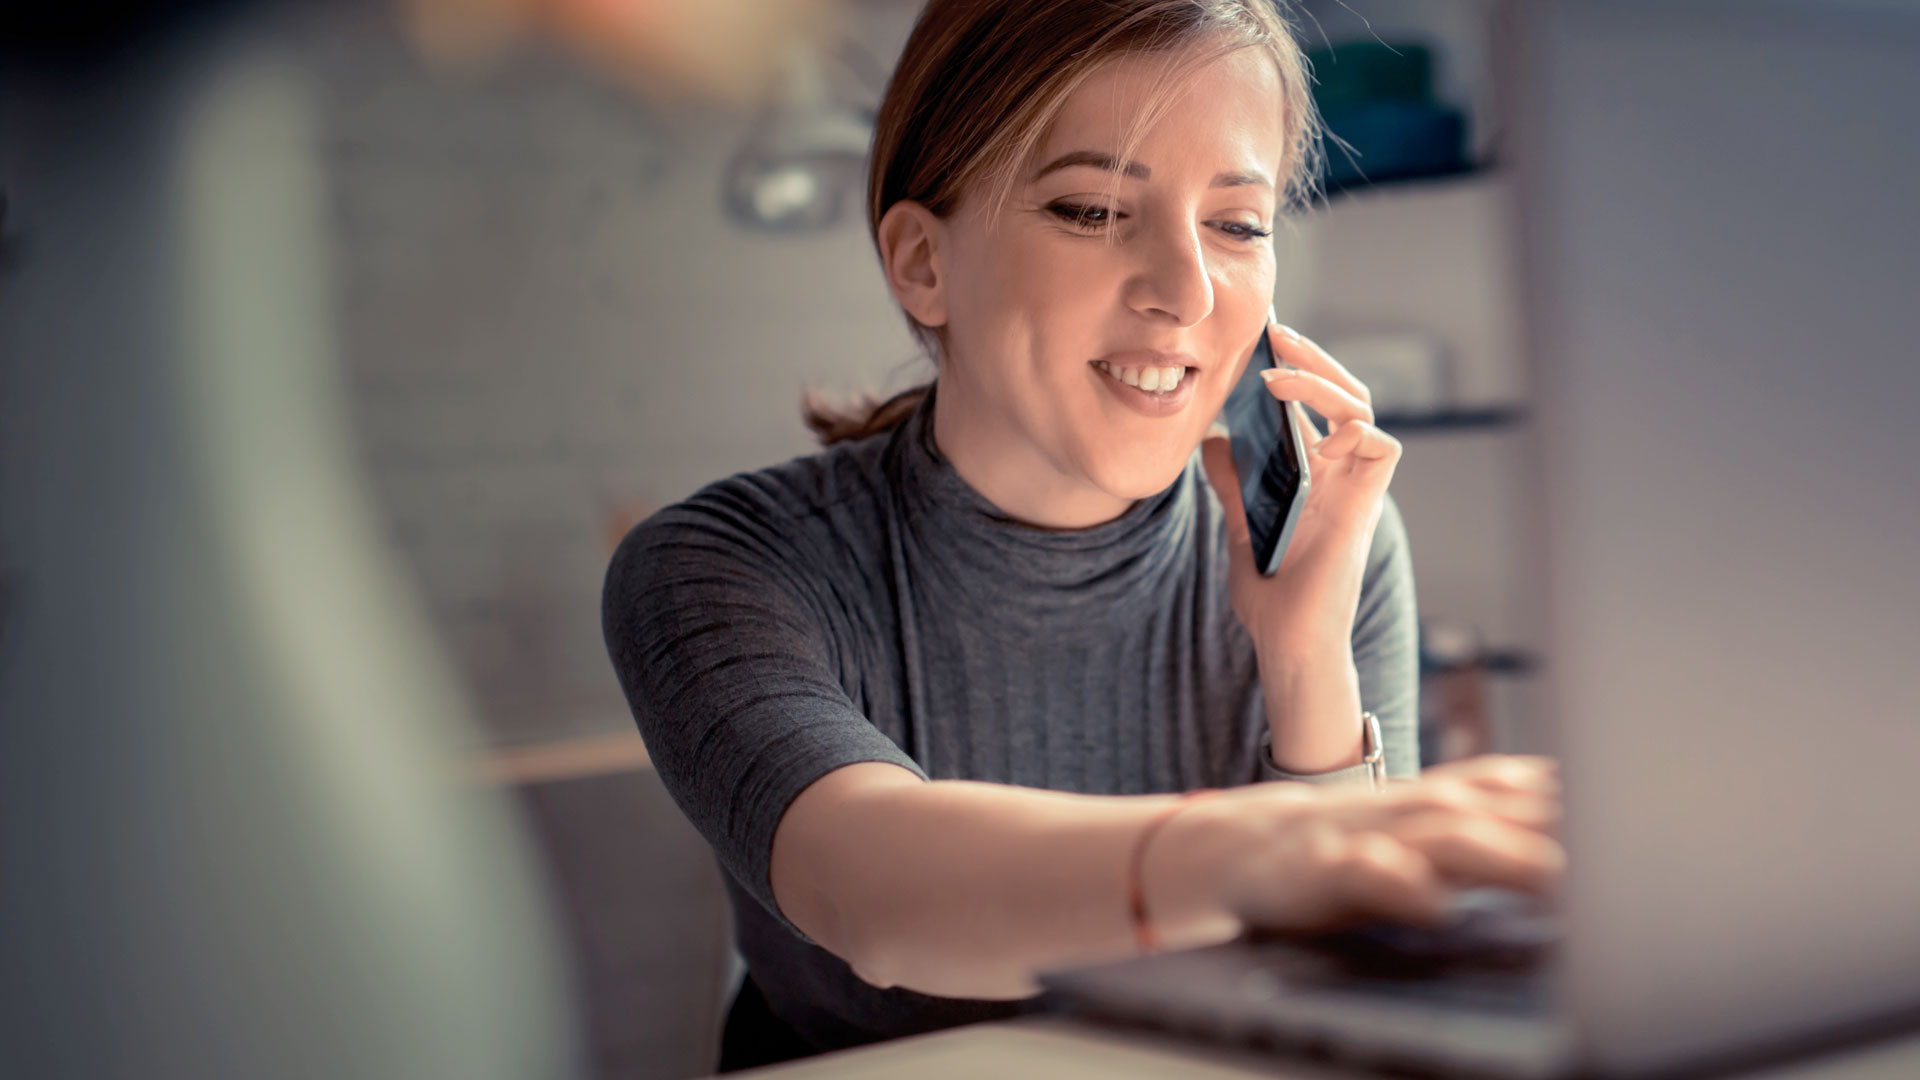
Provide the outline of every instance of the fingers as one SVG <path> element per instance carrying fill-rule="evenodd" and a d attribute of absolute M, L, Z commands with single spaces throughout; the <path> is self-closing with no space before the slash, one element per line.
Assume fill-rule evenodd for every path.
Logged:
<path fill-rule="evenodd" d="M 1268 331 L 1269 343 L 1279 361 L 1309 371 L 1326 379 L 1357 400 L 1371 406 L 1370 390 L 1322 348 L 1290 327 L 1279 323 L 1270 306 Z"/>
<path fill-rule="evenodd" d="M 1558 797 L 1559 792 L 1558 763 L 1550 757 L 1531 755 L 1486 754 L 1436 766 L 1423 770 L 1422 779 L 1455 779 L 1483 787 Z"/>
<path fill-rule="evenodd" d="M 1278 399 L 1298 401 L 1311 407 L 1338 427 L 1349 421 L 1360 420 L 1371 424 L 1374 418 L 1371 405 L 1343 386 L 1320 374 L 1303 369 L 1274 367 L 1260 372 L 1270 391 Z"/>
<path fill-rule="evenodd" d="M 1496 885 L 1537 893 L 1554 892 L 1565 870 L 1565 851 L 1556 840 L 1540 832 L 1489 817 L 1469 817 L 1438 810 L 1412 819 L 1393 829 L 1394 838 L 1425 856 L 1439 875 L 1450 882 L 1475 885 Z"/>
<path fill-rule="evenodd" d="M 1538 829 L 1511 821 L 1490 809 L 1522 801 L 1551 802 L 1540 796 L 1484 789 L 1459 779 L 1431 785 L 1436 802 L 1406 813 L 1378 793 L 1347 794 L 1323 789 L 1279 807 L 1278 830 L 1265 834 L 1269 842 L 1247 845 L 1222 894 L 1229 908 L 1257 927 L 1295 931 L 1328 929 L 1358 920 L 1384 918 L 1402 922 L 1436 924 L 1446 917 L 1456 888 L 1497 886 L 1539 894 L 1556 892 L 1565 873 L 1565 852 L 1556 839 Z"/>
<path fill-rule="evenodd" d="M 1342 895 L 1347 909 L 1374 917 L 1415 924 L 1436 924 L 1446 918 L 1450 889 L 1430 859 L 1416 849 L 1378 832 L 1361 832 L 1351 837 L 1336 874 L 1338 892 Z"/>
<path fill-rule="evenodd" d="M 1483 767 L 1470 771 L 1440 769 L 1427 771 L 1419 780 L 1391 789 L 1392 815 L 1403 819 L 1436 812 L 1470 816 L 1490 816 L 1543 834 L 1557 832 L 1563 814 L 1556 788 L 1538 786 L 1524 775 L 1528 771 L 1523 764 L 1509 762 L 1519 779 Z"/>
<path fill-rule="evenodd" d="M 1495 818 L 1532 831 L 1552 836 L 1557 835 L 1562 819 L 1561 804 L 1557 799 L 1521 793 L 1488 792 L 1483 796 L 1482 811 Z"/>
<path fill-rule="evenodd" d="M 1488 789 L 1468 784 L 1437 787 L 1419 797 L 1400 801 L 1394 816 L 1405 819 L 1433 812 L 1446 812 L 1469 816 L 1489 816 L 1536 832 L 1555 833 L 1560 825 L 1562 814 L 1560 801 L 1552 796 L 1517 791 Z"/>
<path fill-rule="evenodd" d="M 1353 420 L 1340 425 L 1312 449 L 1316 455 L 1329 460 L 1350 456 L 1358 463 L 1386 462 L 1397 463 L 1402 453 L 1402 447 L 1398 440 L 1367 421 Z"/>
<path fill-rule="evenodd" d="M 1295 818 L 1268 846 L 1249 849 L 1236 874 L 1231 874 L 1222 897 L 1230 909 L 1254 926 L 1285 931 L 1327 930 L 1360 918 L 1389 918 L 1404 922 L 1433 924 L 1444 917 L 1452 889 L 1424 854 L 1378 831 L 1349 828 L 1334 820 L 1310 814 Z"/>

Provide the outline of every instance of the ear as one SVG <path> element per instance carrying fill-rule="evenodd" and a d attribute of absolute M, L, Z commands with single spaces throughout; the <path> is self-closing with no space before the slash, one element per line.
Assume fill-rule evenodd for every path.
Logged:
<path fill-rule="evenodd" d="M 876 231 L 878 245 L 890 289 L 903 308 L 920 324 L 930 327 L 944 326 L 948 320 L 947 298 L 945 294 L 948 233 L 947 224 L 919 202 L 903 200 L 892 205 L 883 216 Z"/>

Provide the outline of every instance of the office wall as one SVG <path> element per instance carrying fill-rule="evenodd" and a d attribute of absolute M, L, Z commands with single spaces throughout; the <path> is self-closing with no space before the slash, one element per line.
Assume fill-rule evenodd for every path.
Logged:
<path fill-rule="evenodd" d="M 717 179 L 751 119 L 740 113 L 650 106 L 567 55 L 531 46 L 470 77 L 432 78 L 397 37 L 388 4 L 342 9 L 315 20 L 309 38 L 328 95 L 326 152 L 338 249 L 340 336 L 366 472 L 452 651 L 474 688 L 491 743 L 520 743 L 632 729 L 602 645 L 597 614 L 609 519 L 628 509 L 671 502 L 722 476 L 810 450 L 797 408 L 803 386 L 844 390 L 916 379 L 915 349 L 882 284 L 856 196 L 841 227 L 805 237 L 753 235 L 723 221 Z M 861 34 L 904 36 L 905 24 L 883 7 L 858 24 Z"/>

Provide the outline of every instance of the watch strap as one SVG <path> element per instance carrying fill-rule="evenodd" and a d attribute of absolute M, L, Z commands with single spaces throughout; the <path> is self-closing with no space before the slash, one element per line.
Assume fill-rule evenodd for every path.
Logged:
<path fill-rule="evenodd" d="M 1363 757 L 1360 764 L 1319 773 L 1293 773 L 1278 767 L 1273 761 L 1270 729 L 1261 732 L 1258 750 L 1259 765 L 1263 780 L 1293 781 L 1320 784 L 1351 783 L 1366 783 L 1376 790 L 1384 786 L 1387 777 L 1384 758 L 1384 748 L 1377 719 L 1371 712 L 1363 712 Z"/>

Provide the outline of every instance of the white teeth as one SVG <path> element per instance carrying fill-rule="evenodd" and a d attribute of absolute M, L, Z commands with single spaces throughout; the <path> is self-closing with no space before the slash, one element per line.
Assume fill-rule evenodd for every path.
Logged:
<path fill-rule="evenodd" d="M 1127 384 L 1149 392 L 1170 392 L 1179 386 L 1187 369 L 1183 366 L 1161 367 L 1124 367 L 1116 369 L 1109 361 L 1094 361 L 1097 368 Z"/>

